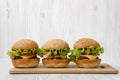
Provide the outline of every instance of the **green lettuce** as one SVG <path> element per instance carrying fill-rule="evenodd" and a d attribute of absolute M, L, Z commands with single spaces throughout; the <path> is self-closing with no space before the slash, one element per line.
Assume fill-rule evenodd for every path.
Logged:
<path fill-rule="evenodd" d="M 8 51 L 7 53 L 10 57 L 15 56 L 20 56 L 21 54 L 32 53 L 37 53 L 41 50 L 39 49 L 34 48 L 32 49 L 27 50 L 23 50 L 17 49 L 19 50 Z"/>
<path fill-rule="evenodd" d="M 42 55 L 49 55 L 54 54 L 55 55 L 59 53 L 60 56 L 62 57 L 67 56 L 67 55 L 70 51 L 70 49 L 68 48 L 57 50 L 52 49 L 48 50 L 46 50 L 42 48 L 41 48 L 39 53 L 37 54 L 42 57 L 44 56 Z"/>
<path fill-rule="evenodd" d="M 71 50 L 71 54 L 69 56 L 72 61 L 73 61 L 81 55 L 82 55 L 83 52 L 87 53 L 88 56 L 90 53 L 90 52 L 94 53 L 94 55 L 98 56 L 104 52 L 104 48 L 102 47 L 95 48 L 92 46 L 85 48 L 79 48 L 81 49 L 77 48 L 73 50 Z"/>

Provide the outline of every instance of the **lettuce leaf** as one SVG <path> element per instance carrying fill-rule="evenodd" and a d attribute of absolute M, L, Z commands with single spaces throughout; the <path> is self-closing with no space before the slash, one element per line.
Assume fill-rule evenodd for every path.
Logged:
<path fill-rule="evenodd" d="M 57 50 L 52 49 L 48 50 L 46 50 L 42 48 L 41 48 L 39 53 L 37 54 L 41 57 L 44 57 L 42 56 L 47 54 L 48 55 L 54 54 L 58 54 L 58 52 L 61 57 L 67 56 L 67 55 L 70 51 L 70 49 L 68 48 Z"/>
<path fill-rule="evenodd" d="M 72 50 L 71 49 L 71 54 L 69 56 L 72 61 L 73 61 L 79 57 L 81 55 L 82 55 L 83 52 L 87 53 L 88 56 L 91 52 L 95 54 L 94 55 L 98 56 L 104 52 L 104 48 L 102 47 L 94 48 L 93 46 L 89 46 L 91 47 L 83 48 L 77 49 L 79 48 Z"/>
<path fill-rule="evenodd" d="M 39 51 L 39 49 L 38 49 L 32 48 L 34 49 L 24 50 L 20 50 L 20 49 L 12 51 L 8 51 L 7 53 L 10 57 L 15 56 L 20 56 L 21 54 L 32 53 L 30 52 L 34 53 L 38 53 Z"/>

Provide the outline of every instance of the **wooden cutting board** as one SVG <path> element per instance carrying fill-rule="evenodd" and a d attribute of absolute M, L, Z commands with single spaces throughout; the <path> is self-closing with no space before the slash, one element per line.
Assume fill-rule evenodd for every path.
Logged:
<path fill-rule="evenodd" d="M 79 68 L 74 64 L 69 64 L 67 68 L 46 68 L 41 64 L 36 68 L 21 68 L 23 69 L 17 68 L 12 68 L 9 72 L 9 73 L 14 74 L 117 74 L 118 72 L 118 70 L 117 70 L 111 66 L 107 64 L 102 64 L 97 68 L 88 68 L 90 69 L 83 68 Z"/>

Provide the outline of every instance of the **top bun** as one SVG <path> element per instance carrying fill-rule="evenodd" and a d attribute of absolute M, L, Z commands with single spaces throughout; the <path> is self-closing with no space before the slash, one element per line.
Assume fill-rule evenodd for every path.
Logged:
<path fill-rule="evenodd" d="M 24 39 L 20 40 L 13 44 L 12 49 L 13 50 L 19 50 L 17 49 L 24 50 L 28 50 L 34 48 L 38 48 L 38 44 L 34 41 L 30 39 Z"/>
<path fill-rule="evenodd" d="M 63 40 L 59 39 L 52 39 L 50 40 L 49 40 L 43 44 L 42 48 L 48 50 L 52 49 L 57 50 L 62 49 L 69 48 L 69 47 L 68 43 Z"/>
<path fill-rule="evenodd" d="M 74 48 L 84 48 L 92 46 L 96 48 L 101 46 L 100 45 L 97 41 L 96 41 L 90 38 L 84 38 L 80 39 L 74 43 Z"/>

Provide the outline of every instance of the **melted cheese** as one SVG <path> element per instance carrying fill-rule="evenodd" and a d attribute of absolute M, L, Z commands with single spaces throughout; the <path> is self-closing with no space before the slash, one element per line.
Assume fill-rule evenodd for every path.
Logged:
<path fill-rule="evenodd" d="M 84 56 L 90 59 L 90 60 L 94 60 L 99 56 L 93 55 L 82 55 L 80 56 Z"/>
<path fill-rule="evenodd" d="M 24 59 L 28 59 L 34 57 L 32 56 L 20 56 Z"/>

